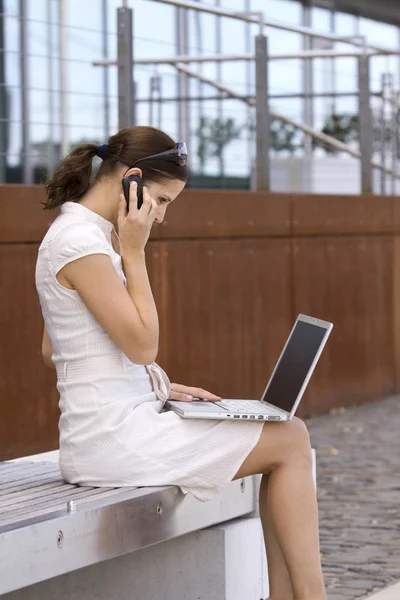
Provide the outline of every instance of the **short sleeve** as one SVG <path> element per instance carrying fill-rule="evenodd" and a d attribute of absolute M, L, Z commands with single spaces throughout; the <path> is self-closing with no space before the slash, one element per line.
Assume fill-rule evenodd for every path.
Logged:
<path fill-rule="evenodd" d="M 105 254 L 111 257 L 111 247 L 108 243 L 101 229 L 94 224 L 85 222 L 85 223 L 80 222 L 78 223 L 70 223 L 56 233 L 50 244 L 50 259 L 55 276 L 66 264 L 88 255 L 97 254 Z"/>

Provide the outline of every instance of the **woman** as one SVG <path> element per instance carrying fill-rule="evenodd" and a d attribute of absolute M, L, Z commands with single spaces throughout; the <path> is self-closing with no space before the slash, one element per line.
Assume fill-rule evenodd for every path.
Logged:
<path fill-rule="evenodd" d="M 260 495 L 260 509 L 267 549 L 272 600 L 324 600 L 326 596 L 320 565 L 317 507 L 313 479 L 309 437 L 305 425 L 298 419 L 282 423 L 268 423 L 184 420 L 172 411 L 162 411 L 166 398 L 189 401 L 198 396 L 212 400 L 220 397 L 201 389 L 170 383 L 165 373 L 154 362 L 157 357 L 159 329 L 158 318 L 145 264 L 145 248 L 153 222 L 161 223 L 168 207 L 183 190 L 187 176 L 186 164 L 172 139 L 161 131 L 148 127 L 135 127 L 120 131 L 103 146 L 84 144 L 77 147 L 63 160 L 46 186 L 47 198 L 45 209 L 60 208 L 60 213 L 50 227 L 39 249 L 36 271 L 36 282 L 45 324 L 42 353 L 47 364 L 54 364 L 57 371 L 57 386 L 60 396 L 60 469 L 67 482 L 92 486 L 149 486 L 176 485 L 203 501 L 213 498 L 230 480 L 254 474 L 263 474 Z M 142 208 L 137 209 L 136 184 L 131 184 L 128 214 L 120 180 L 130 174 L 140 175 L 144 184 Z M 92 160 L 97 155 L 103 160 L 94 184 L 90 186 Z"/>

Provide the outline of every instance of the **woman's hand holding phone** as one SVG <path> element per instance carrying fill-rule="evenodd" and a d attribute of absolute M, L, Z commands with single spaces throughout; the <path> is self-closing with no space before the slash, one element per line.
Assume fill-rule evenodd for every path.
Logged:
<path fill-rule="evenodd" d="M 131 182 L 129 190 L 129 212 L 127 212 L 127 206 L 125 196 L 121 193 L 120 198 L 118 218 L 118 233 L 120 241 L 122 254 L 125 259 L 131 256 L 135 257 L 144 253 L 146 244 L 150 235 L 150 231 L 155 219 L 158 207 L 157 202 L 151 198 L 147 188 L 143 186 L 143 203 L 139 211 L 137 207 L 137 186 L 136 182 Z"/>
<path fill-rule="evenodd" d="M 136 182 L 137 184 L 136 194 L 137 198 L 137 207 L 139 211 L 141 207 L 143 202 L 143 187 L 142 180 L 140 176 L 136 174 L 133 174 L 123 177 L 122 182 L 123 191 L 126 201 L 128 211 L 129 213 L 130 196 L 129 198 L 130 191 L 130 187 L 132 182 Z"/>
<path fill-rule="evenodd" d="M 139 210 L 137 204 L 137 182 L 131 182 L 129 189 L 129 211 L 124 192 L 120 194 L 120 201 L 118 211 L 118 220 L 117 224 L 121 250 L 121 264 L 126 279 L 125 283 L 126 289 L 134 305 L 129 321 L 134 324 L 133 332 L 136 350 L 140 347 L 142 353 L 141 364 L 149 364 L 155 360 L 158 350 L 159 326 L 157 310 L 151 288 L 147 270 L 144 250 L 149 237 L 151 228 L 157 215 L 158 205 L 156 201 L 151 198 L 147 188 L 143 186 L 143 203 Z"/>

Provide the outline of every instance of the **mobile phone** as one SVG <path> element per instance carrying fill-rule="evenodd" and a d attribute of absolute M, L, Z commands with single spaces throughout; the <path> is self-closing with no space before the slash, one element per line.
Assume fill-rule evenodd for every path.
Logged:
<path fill-rule="evenodd" d="M 133 181 L 137 183 L 137 207 L 139 211 L 143 203 L 143 187 L 141 178 L 137 175 L 130 175 L 122 179 L 122 184 L 124 195 L 126 201 L 127 207 L 127 212 L 129 212 L 129 193 L 130 185 Z"/>

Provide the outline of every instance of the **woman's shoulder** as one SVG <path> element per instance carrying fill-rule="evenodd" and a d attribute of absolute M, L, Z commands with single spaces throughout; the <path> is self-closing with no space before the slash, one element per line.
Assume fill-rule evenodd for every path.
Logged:
<path fill-rule="evenodd" d="M 45 252 L 54 261 L 72 259 L 76 257 L 99 252 L 111 255 L 112 251 L 112 247 L 108 241 L 106 236 L 102 229 L 95 223 L 67 218 L 63 218 L 64 215 L 59 215 L 51 225 L 39 248 L 39 252 Z"/>
<path fill-rule="evenodd" d="M 47 242 L 51 247 L 55 247 L 69 243 L 78 243 L 84 240 L 86 243 L 99 241 L 107 243 L 106 236 L 100 227 L 95 223 L 83 220 L 72 219 L 66 215 L 59 215 L 50 226 L 43 240 L 43 243 Z"/>

